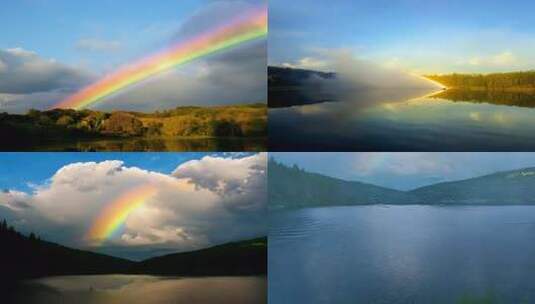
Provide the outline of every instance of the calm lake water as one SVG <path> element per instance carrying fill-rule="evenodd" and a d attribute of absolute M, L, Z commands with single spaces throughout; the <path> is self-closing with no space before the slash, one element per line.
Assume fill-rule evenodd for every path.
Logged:
<path fill-rule="evenodd" d="M 273 213 L 270 220 L 269 249 L 269 291 L 270 303 L 278 304 L 291 303 L 390 303 L 423 303 L 535 303 L 535 206 L 480 207 L 376 206 L 319 208 Z"/>
<path fill-rule="evenodd" d="M 262 277 L 214 277 L 192 278 L 166 278 L 150 276 L 120 275 L 93 275 L 91 276 L 73 276 L 53 277 L 30 281 L 24 283 L 15 297 L 15 303 L 39 304 L 44 303 L 50 304 L 61 303 L 100 304 L 120 304 L 125 303 L 132 304 L 171 303 L 206 304 L 227 303 L 246 304 L 267 303 L 266 278 Z"/>
<path fill-rule="evenodd" d="M 269 142 L 270 150 L 279 151 L 465 151 L 515 151 L 535 149 L 535 94 L 511 93 L 446 91 L 434 96 L 428 96 L 430 91 L 414 90 L 369 90 L 352 94 L 341 101 L 327 102 L 269 110 Z"/>
<path fill-rule="evenodd" d="M 0 150 L 19 151 L 80 151 L 84 152 L 89 151 L 152 151 L 156 152 L 167 151 L 249 151 L 253 152 L 266 150 L 267 142 L 267 138 L 157 138 L 153 139 L 135 138 L 133 139 L 117 139 L 72 141 L 66 140 L 60 143 L 40 144 L 29 144 L 18 147 L 11 146 L 0 148 Z"/>

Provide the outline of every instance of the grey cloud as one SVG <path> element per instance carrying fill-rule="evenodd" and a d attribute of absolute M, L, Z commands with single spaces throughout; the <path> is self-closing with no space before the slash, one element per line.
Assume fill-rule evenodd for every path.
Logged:
<path fill-rule="evenodd" d="M 174 40 L 180 40 L 189 38 L 218 26 L 222 25 L 235 18 L 243 14 L 243 12 L 251 8 L 266 3 L 263 1 L 213 1 L 213 2 L 203 7 L 194 13 L 184 22 L 182 24 L 174 36 Z"/>
<path fill-rule="evenodd" d="M 25 94 L 58 90 L 71 90 L 78 87 L 89 80 L 89 75 L 81 70 L 67 66 L 50 59 L 44 59 L 35 53 L 19 48 L 0 50 L 0 89 L 0 93 L 9 94 Z"/>

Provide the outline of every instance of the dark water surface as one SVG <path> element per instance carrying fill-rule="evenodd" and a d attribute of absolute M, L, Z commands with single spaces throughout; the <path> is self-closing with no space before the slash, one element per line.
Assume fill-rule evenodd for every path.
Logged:
<path fill-rule="evenodd" d="M 120 275 L 92 275 L 90 276 L 74 276 L 52 277 L 24 282 L 14 297 L 14 303 L 42 304 L 68 303 L 95 304 L 140 304 L 144 303 L 149 304 L 185 303 L 196 304 L 206 304 L 227 303 L 246 304 L 267 303 L 266 277 L 213 277 L 191 278 L 166 278 L 150 276 Z"/>
<path fill-rule="evenodd" d="M 269 291 L 270 303 L 352 303 L 423 303 L 535 303 L 535 206 L 499 206 L 459 207 L 404 206 L 376 206 L 317 208 L 272 213 L 270 221 L 269 248 Z"/>
<path fill-rule="evenodd" d="M 368 90 L 352 94 L 341 101 L 320 103 L 282 108 L 269 109 L 269 148 L 274 151 L 517 151 L 535 150 L 535 94 L 476 91 L 466 91 L 450 90 L 430 96 L 431 91 L 413 90 Z"/>
<path fill-rule="evenodd" d="M 153 138 L 146 139 L 144 138 L 135 138 L 131 139 L 117 139 L 85 140 L 73 141 L 68 139 L 58 143 L 50 143 L 44 144 L 40 143 L 24 145 L 18 147 L 8 146 L 5 150 L 24 151 L 79 151 L 83 152 L 92 151 L 123 151 L 127 152 L 132 151 L 148 151 L 159 152 L 174 151 L 178 152 L 183 151 L 226 151 L 230 152 L 235 151 L 249 151 L 253 152 L 266 150 L 267 142 L 267 138 Z"/>

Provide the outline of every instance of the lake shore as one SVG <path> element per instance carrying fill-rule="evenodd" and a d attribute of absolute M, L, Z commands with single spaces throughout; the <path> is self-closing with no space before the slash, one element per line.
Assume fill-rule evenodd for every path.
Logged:
<path fill-rule="evenodd" d="M 162 277 L 142 275 L 96 275 L 94 276 L 70 276 L 50 277 L 34 280 L 26 281 L 19 285 L 12 297 L 12 303 L 65 303 L 98 304 L 129 303 L 133 304 L 142 303 L 171 303 L 212 304 L 225 302 L 229 303 L 244 304 L 267 303 L 267 278 L 263 276 L 223 277 Z"/>

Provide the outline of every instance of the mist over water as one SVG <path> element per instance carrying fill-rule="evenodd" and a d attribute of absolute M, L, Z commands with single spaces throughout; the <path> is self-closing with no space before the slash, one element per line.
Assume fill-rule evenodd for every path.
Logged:
<path fill-rule="evenodd" d="M 358 59 L 350 54 L 345 52 L 337 53 L 332 56 L 334 70 L 339 76 L 340 81 L 345 86 L 349 88 L 360 89 L 422 89 L 437 90 L 443 88 L 440 86 L 415 74 L 411 74 L 395 67 L 386 67 L 370 62 Z"/>
<path fill-rule="evenodd" d="M 269 148 L 273 151 L 532 151 L 535 147 L 534 122 L 532 118 L 535 114 L 535 93 L 526 91 L 505 92 L 489 90 L 445 89 L 441 85 L 418 75 L 405 72 L 393 66 L 387 67 L 357 58 L 346 52 L 332 52 L 325 55 L 324 71 L 332 71 L 337 74 L 312 73 L 301 85 L 286 89 L 283 85 L 270 91 L 269 130 Z"/>
<path fill-rule="evenodd" d="M 327 53 L 325 61 L 326 70 L 336 73 L 336 77 L 330 78 L 323 78 L 316 75 L 312 75 L 304 81 L 303 86 L 304 91 L 310 90 L 315 91 L 319 86 L 325 92 L 331 95 L 337 100 L 345 100 L 356 93 L 366 90 L 427 90 L 431 92 L 440 90 L 444 87 L 440 85 L 416 74 L 408 72 L 392 66 L 385 66 L 369 61 L 357 58 L 348 51 L 340 50 L 334 50 Z"/>

